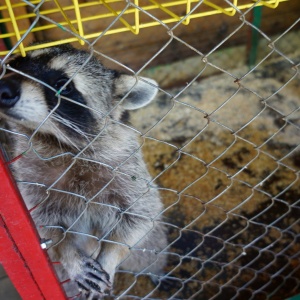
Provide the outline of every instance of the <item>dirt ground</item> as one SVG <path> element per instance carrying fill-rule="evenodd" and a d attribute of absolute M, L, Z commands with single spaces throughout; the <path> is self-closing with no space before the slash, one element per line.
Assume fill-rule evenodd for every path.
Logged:
<path fill-rule="evenodd" d="M 299 119 L 300 96 L 299 73 L 286 58 L 275 53 L 248 74 L 249 68 L 243 65 L 237 67 L 227 66 L 230 74 L 220 73 L 199 79 L 183 91 L 186 85 L 160 92 L 158 99 L 149 107 L 131 114 L 131 123 L 143 133 L 141 140 L 143 152 L 160 191 L 165 207 L 164 220 L 168 229 L 170 246 L 166 251 L 169 261 L 166 271 L 167 280 L 161 280 L 158 285 L 153 284 L 148 275 L 130 276 L 119 272 L 117 279 L 116 296 L 128 289 L 129 298 L 166 299 L 283 299 L 300 292 L 299 281 L 300 276 L 299 237 L 299 206 L 300 192 L 299 171 L 300 163 L 299 156 L 300 126 Z M 300 45 L 299 31 L 292 37 L 294 48 L 290 44 L 286 53 L 291 61 L 299 62 L 300 53 L 295 45 Z M 243 78 L 239 82 L 234 78 Z"/>

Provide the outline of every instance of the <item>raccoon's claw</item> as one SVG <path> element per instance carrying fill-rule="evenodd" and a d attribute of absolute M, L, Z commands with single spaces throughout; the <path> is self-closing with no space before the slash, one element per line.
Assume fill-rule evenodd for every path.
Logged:
<path fill-rule="evenodd" d="M 84 258 L 83 272 L 76 277 L 75 280 L 81 293 L 87 297 L 87 299 L 99 299 L 110 292 L 112 285 L 109 280 L 109 275 L 106 273 L 98 262 L 92 259 L 88 258 Z"/>

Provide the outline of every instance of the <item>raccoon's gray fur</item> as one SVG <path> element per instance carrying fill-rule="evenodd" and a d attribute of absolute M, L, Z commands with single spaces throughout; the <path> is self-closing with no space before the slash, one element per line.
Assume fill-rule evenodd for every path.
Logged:
<path fill-rule="evenodd" d="M 94 57 L 87 52 L 65 45 L 56 47 L 32 51 L 25 57 L 18 56 L 8 61 L 9 69 L 0 81 L 0 118 L 4 119 L 12 131 L 18 133 L 10 136 L 13 140 L 12 158 L 27 150 L 26 154 L 12 164 L 13 171 L 23 198 L 35 222 L 41 237 L 54 241 L 48 251 L 52 260 L 61 262 L 65 270 L 58 275 L 65 278 L 69 277 L 75 284 L 74 290 L 68 291 L 68 296 L 75 296 L 80 290 L 82 299 L 100 298 L 111 291 L 116 268 L 120 267 L 136 272 L 144 271 L 160 274 L 165 263 L 165 255 L 159 252 L 167 246 L 165 229 L 160 224 L 160 214 L 163 209 L 157 189 L 151 184 L 151 180 L 140 151 L 140 143 L 134 130 L 120 121 L 123 112 L 127 109 L 134 109 L 144 106 L 155 97 L 157 90 L 155 81 L 144 78 L 139 79 L 107 69 Z"/>

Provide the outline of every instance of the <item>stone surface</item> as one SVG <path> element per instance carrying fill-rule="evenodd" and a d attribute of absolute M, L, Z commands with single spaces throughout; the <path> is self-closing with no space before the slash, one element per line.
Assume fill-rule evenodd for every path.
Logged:
<path fill-rule="evenodd" d="M 21 300 L 21 299 L 18 293 L 15 289 L 11 282 L 7 276 L 2 266 L 0 264 L 0 299 L 3 300 Z"/>

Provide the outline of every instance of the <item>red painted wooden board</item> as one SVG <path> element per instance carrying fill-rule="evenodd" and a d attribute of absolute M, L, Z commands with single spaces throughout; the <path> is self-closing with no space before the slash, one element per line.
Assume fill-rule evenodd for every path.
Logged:
<path fill-rule="evenodd" d="M 23 300 L 32 299 L 36 300 L 43 299 L 53 299 L 58 300 L 67 299 L 55 274 L 46 252 L 42 250 L 37 232 L 30 216 L 13 179 L 0 150 L 0 262 L 3 266 Z"/>

